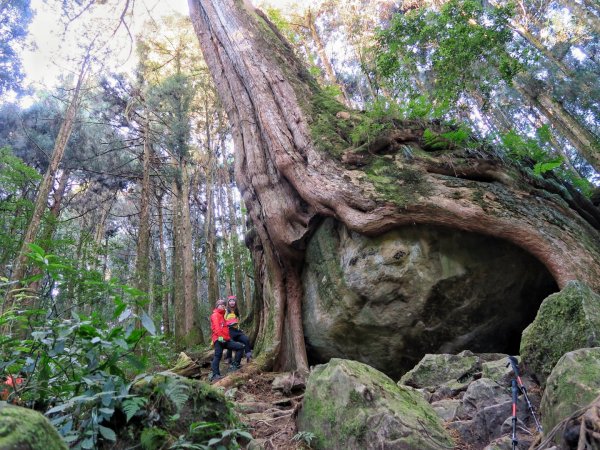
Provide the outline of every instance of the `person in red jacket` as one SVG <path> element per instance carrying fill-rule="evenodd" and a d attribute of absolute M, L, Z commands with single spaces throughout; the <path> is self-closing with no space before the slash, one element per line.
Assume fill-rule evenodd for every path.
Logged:
<path fill-rule="evenodd" d="M 225 322 L 226 301 L 220 298 L 216 303 L 216 306 L 210 318 L 212 335 L 212 342 L 215 348 L 214 356 L 211 365 L 212 372 L 209 377 L 209 381 L 216 381 L 222 378 L 219 366 L 223 353 L 223 349 L 228 349 L 235 350 L 235 359 L 231 366 L 231 370 L 235 370 L 239 369 L 241 359 L 243 354 L 241 350 L 244 349 L 244 345 L 240 343 L 231 340 L 228 327 Z"/>

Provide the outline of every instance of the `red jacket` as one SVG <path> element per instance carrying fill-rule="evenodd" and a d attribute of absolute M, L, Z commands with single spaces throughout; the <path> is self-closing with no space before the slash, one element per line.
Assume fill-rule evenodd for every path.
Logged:
<path fill-rule="evenodd" d="M 212 343 L 214 343 L 219 337 L 223 337 L 226 341 L 230 340 L 230 336 L 228 327 L 226 325 L 224 316 L 225 314 L 225 309 L 215 308 L 211 316 Z"/>

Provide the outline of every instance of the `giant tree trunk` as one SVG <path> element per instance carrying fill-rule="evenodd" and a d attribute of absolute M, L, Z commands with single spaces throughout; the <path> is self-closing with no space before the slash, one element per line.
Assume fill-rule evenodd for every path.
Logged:
<path fill-rule="evenodd" d="M 395 123 L 396 128 L 358 148 L 352 148 L 344 136 L 351 124 L 360 122 L 360 114 L 346 112 L 323 94 L 274 27 L 263 14 L 237 0 L 188 0 L 192 19 L 203 53 L 231 122 L 236 154 L 235 176 L 253 224 L 256 238 L 249 241 L 254 251 L 259 305 L 257 347 L 268 355 L 267 361 L 277 368 L 306 370 L 308 366 L 301 315 L 302 288 L 301 274 L 306 242 L 322 217 L 333 217 L 352 230 L 372 237 L 401 226 L 426 224 L 446 227 L 500 238 L 517 245 L 543 263 L 561 288 L 569 280 L 578 279 L 600 289 L 600 236 L 597 229 L 600 219 L 597 209 L 549 181 L 530 177 L 514 167 L 508 167 L 482 150 L 475 152 L 453 150 L 430 152 L 423 142 L 423 131 L 428 125 L 414 122 Z"/>

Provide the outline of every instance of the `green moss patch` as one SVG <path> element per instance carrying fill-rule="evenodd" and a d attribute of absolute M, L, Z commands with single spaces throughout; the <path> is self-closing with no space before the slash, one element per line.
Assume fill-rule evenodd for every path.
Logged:
<path fill-rule="evenodd" d="M 303 406 L 298 419 L 299 431 L 313 432 L 316 437 L 313 448 L 324 449 L 403 448 L 438 449 L 441 445 L 452 449 L 452 441 L 443 428 L 437 414 L 417 390 L 404 386 L 398 386 L 386 375 L 367 365 L 355 361 L 332 359 L 328 364 L 317 366 L 311 374 L 307 383 Z"/>
<path fill-rule="evenodd" d="M 558 360 L 566 353 L 581 348 L 600 346 L 600 296 L 583 283 L 573 281 L 568 283 L 562 291 L 551 295 L 543 301 L 535 319 L 523 332 L 520 349 L 521 356 L 529 371 L 535 374 L 540 382 L 544 384 Z"/>
<path fill-rule="evenodd" d="M 29 409 L 9 405 L 1 406 L 5 402 L 0 402 L 0 449 L 7 450 L 67 450 L 67 447 L 49 421 L 40 413 Z"/>

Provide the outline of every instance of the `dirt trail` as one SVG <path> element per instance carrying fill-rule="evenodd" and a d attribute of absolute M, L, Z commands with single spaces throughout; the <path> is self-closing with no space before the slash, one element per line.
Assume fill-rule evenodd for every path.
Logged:
<path fill-rule="evenodd" d="M 270 372 L 259 372 L 250 364 L 242 367 L 239 371 L 229 374 L 223 369 L 221 373 L 227 376 L 212 385 L 224 388 L 226 396 L 234 401 L 236 411 L 242 423 L 247 426 L 248 430 L 256 441 L 247 448 L 251 449 L 263 448 L 267 450 L 299 450 L 308 448 L 300 442 L 294 441 L 293 437 L 297 434 L 296 419 L 303 397 L 303 390 L 279 389 L 273 389 L 273 380 L 286 374 Z"/>

